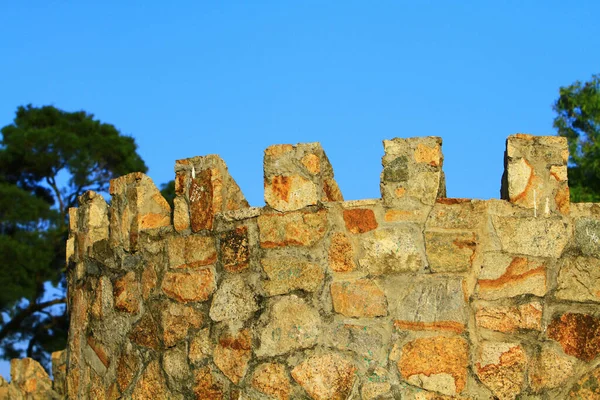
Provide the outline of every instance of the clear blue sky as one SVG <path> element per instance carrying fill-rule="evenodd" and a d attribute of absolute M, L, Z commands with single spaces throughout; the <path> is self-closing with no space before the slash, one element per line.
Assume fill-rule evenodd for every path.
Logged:
<path fill-rule="evenodd" d="M 51 104 L 68 111 L 85 110 L 136 139 L 151 176 L 158 185 L 173 179 L 174 159 L 216 153 L 221 155 L 252 205 L 263 205 L 262 158 L 265 147 L 276 143 L 321 142 L 332 163 L 338 183 L 347 199 L 378 198 L 383 138 L 436 135 L 442 137 L 449 197 L 498 198 L 506 137 L 513 133 L 554 134 L 552 105 L 560 87 L 600 72 L 598 1 L 314 1 L 179 1 L 168 7 L 164 1 L 30 1 L 3 1 L 0 6 L 0 127 L 11 122 L 17 106 L 31 103 L 36 106 Z M 0 366 L 0 374 L 8 376 L 7 368 Z"/>

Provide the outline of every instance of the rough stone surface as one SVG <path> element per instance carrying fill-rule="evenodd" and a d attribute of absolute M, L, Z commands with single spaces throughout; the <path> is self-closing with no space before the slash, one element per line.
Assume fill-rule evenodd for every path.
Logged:
<path fill-rule="evenodd" d="M 569 239 L 569 227 L 567 222 L 561 218 L 527 218 L 505 217 L 494 216 L 492 220 L 502 246 L 503 250 L 511 253 L 535 256 L 542 256 L 559 257 Z"/>
<path fill-rule="evenodd" d="M 415 226 L 408 225 L 391 229 L 383 229 L 377 230 L 362 239 L 363 255 L 359 260 L 360 266 L 364 268 L 374 275 L 379 275 L 397 272 L 406 272 L 417 271 L 423 268 L 425 264 L 425 251 L 422 238 L 422 232 Z"/>
<path fill-rule="evenodd" d="M 597 367 L 589 373 L 582 377 L 579 381 L 574 384 L 569 393 L 569 399 L 576 399 L 591 400 L 595 399 L 600 398 L 600 367 Z"/>
<path fill-rule="evenodd" d="M 221 282 L 221 285 L 213 297 L 209 313 L 210 317 L 213 321 L 244 321 L 252 316 L 259 308 L 254 295 L 252 288 L 246 283 L 242 277 L 235 275 Z"/>
<path fill-rule="evenodd" d="M 471 232 L 465 233 L 429 231 L 425 233 L 425 243 L 426 253 L 430 268 L 435 272 L 460 272 L 467 271 L 472 267 L 473 261 L 477 247 L 477 236 Z"/>
<path fill-rule="evenodd" d="M 600 352 L 600 318 L 591 315 L 578 313 L 566 313 L 558 317 L 553 318 L 547 329 L 547 333 L 548 337 L 559 342 L 565 353 L 585 361 L 592 361 Z"/>
<path fill-rule="evenodd" d="M 269 396 L 271 398 L 282 400 L 286 400 L 290 399 L 290 391 L 291 391 L 289 379 L 284 365 L 275 363 L 263 363 L 256 367 L 253 374 L 251 382 L 252 387 L 258 391 Z"/>
<path fill-rule="evenodd" d="M 132 400 L 140 400 L 152 398 L 168 398 L 170 397 L 165 378 L 162 372 L 158 361 L 154 359 L 146 368 L 139 379 L 133 390 L 132 395 Z"/>
<path fill-rule="evenodd" d="M 203 314 L 191 307 L 176 303 L 168 302 L 161 312 L 163 339 L 165 346 L 170 347 L 174 346 L 176 343 L 186 338 L 188 334 L 189 329 L 198 328 L 203 324 L 204 320 Z"/>
<path fill-rule="evenodd" d="M 220 337 L 214 350 L 213 357 L 215 364 L 233 383 L 238 384 L 245 374 L 251 357 L 251 336 L 249 330 L 243 330 L 234 335 L 224 335 Z"/>
<path fill-rule="evenodd" d="M 210 331 L 207 327 L 197 332 L 191 337 L 188 358 L 192 364 L 197 364 L 201 363 L 205 360 L 212 355 L 213 346 L 210 337 Z"/>
<path fill-rule="evenodd" d="M 534 357 L 529 368 L 529 382 L 531 387 L 536 393 L 546 389 L 552 389 L 561 387 L 565 382 L 571 378 L 575 371 L 575 361 L 572 359 L 561 354 L 551 346 L 545 344 Z"/>
<path fill-rule="evenodd" d="M 357 281 L 333 282 L 331 285 L 331 294 L 333 301 L 333 306 L 335 311 L 348 317 L 375 317 L 387 315 L 387 302 L 384 292 L 373 281 L 366 279 L 355 280 Z"/>
<path fill-rule="evenodd" d="M 367 232 L 377 228 L 378 226 L 374 212 L 370 209 L 348 209 L 343 211 L 343 216 L 345 223 L 346 229 L 350 232 L 355 234 Z"/>
<path fill-rule="evenodd" d="M 194 371 L 195 379 L 194 377 L 195 383 L 193 388 L 196 399 L 216 400 L 220 400 L 224 399 L 225 393 L 225 389 L 224 385 L 215 375 L 209 366 L 205 366 Z"/>
<path fill-rule="evenodd" d="M 215 243 L 214 238 L 206 236 L 189 235 L 191 236 L 175 236 L 169 239 L 168 246 L 169 266 L 174 269 L 193 268 L 214 264 L 217 258 Z"/>
<path fill-rule="evenodd" d="M 500 332 L 511 333 L 520 330 L 535 330 L 540 331 L 542 327 L 542 304 L 538 302 L 532 302 L 514 306 L 485 306 L 477 307 L 475 316 L 476 320 L 476 325 L 481 328 L 484 328 Z"/>
<path fill-rule="evenodd" d="M 538 296 L 544 296 L 547 291 L 547 284 L 546 280 L 547 270 L 546 264 L 543 260 L 539 260 L 522 257 L 513 257 L 499 253 L 486 253 L 484 257 L 483 264 L 479 276 L 477 287 L 479 298 L 491 300 L 509 297 L 513 297 L 525 294 L 532 294 Z"/>
<path fill-rule="evenodd" d="M 140 299 L 140 291 L 138 282 L 134 272 L 131 271 L 122 277 L 116 280 L 113 287 L 114 305 L 117 310 L 133 314 L 138 312 Z"/>
<path fill-rule="evenodd" d="M 250 260 L 250 254 L 248 233 L 248 229 L 244 226 L 241 226 L 233 230 L 225 232 L 220 235 L 220 241 L 221 259 L 224 269 L 229 272 L 238 272 L 247 268 Z"/>
<path fill-rule="evenodd" d="M 169 297 L 182 303 L 193 302 L 200 302 L 208 300 L 216 287 L 214 272 L 211 268 L 204 268 L 193 272 L 170 272 L 166 273 L 162 284 L 162 291 Z"/>
<path fill-rule="evenodd" d="M 265 292 L 269 296 L 284 294 L 300 289 L 311 292 L 316 291 L 324 281 L 324 269 L 317 264 L 291 257 L 279 257 L 277 258 L 265 258 L 261 260 L 261 264 L 268 278 L 264 283 Z"/>
<path fill-rule="evenodd" d="M 338 232 L 332 234 L 328 255 L 329 265 L 332 271 L 337 272 L 348 272 L 356 269 L 356 264 L 354 260 L 354 252 L 352 244 L 349 238 L 345 234 Z"/>
<path fill-rule="evenodd" d="M 295 295 L 290 295 L 279 299 L 272 306 L 269 318 L 265 326 L 259 332 L 260 346 L 255 352 L 259 357 L 280 355 L 285 354 L 291 351 L 311 347 L 316 344 L 321 331 L 321 320 L 317 310 L 307 305 L 305 301 Z"/>
<path fill-rule="evenodd" d="M 527 364 L 527 356 L 522 346 L 515 343 L 493 342 L 483 342 L 480 346 L 477 356 L 476 367 L 476 372 L 479 379 L 501 400 L 508 399 L 514 400 L 522 391 L 525 380 L 525 372 Z"/>
<path fill-rule="evenodd" d="M 353 387 L 355 380 L 355 375 L 356 369 L 353 364 L 344 358 L 334 353 L 324 355 L 310 357 L 298 365 L 292 370 L 291 374 L 295 381 L 299 383 L 314 400 L 333 400 L 337 399 L 342 400 L 347 398 Z"/>
<path fill-rule="evenodd" d="M 410 384 L 447 395 L 454 395 L 462 392 L 466 384 L 468 360 L 468 344 L 463 338 L 455 337 L 434 336 L 434 337 L 421 338 L 413 340 L 402 347 L 402 354 L 397 366 L 402 378 Z"/>
<path fill-rule="evenodd" d="M 556 297 L 560 299 L 583 302 L 587 301 L 600 302 L 600 259 L 592 257 L 564 257 L 559 264 L 560 271 L 557 279 L 558 285 Z"/>
<path fill-rule="evenodd" d="M 327 230 L 327 217 L 325 209 L 317 212 L 294 212 L 283 214 L 263 214 L 258 217 L 258 224 L 260 235 L 260 245 L 264 248 L 273 248 L 287 246 L 311 246 L 323 238 Z"/>

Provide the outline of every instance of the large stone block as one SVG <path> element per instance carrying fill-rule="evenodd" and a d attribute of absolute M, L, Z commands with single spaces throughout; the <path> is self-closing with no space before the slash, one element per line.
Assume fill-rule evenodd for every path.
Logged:
<path fill-rule="evenodd" d="M 261 262 L 263 269 L 267 275 L 268 279 L 264 283 L 264 289 L 267 296 L 271 296 L 289 293 L 295 290 L 301 289 L 310 292 L 314 292 L 320 287 L 324 280 L 324 272 L 322 267 L 315 263 L 306 261 L 295 257 L 272 257 L 268 258 L 263 258 Z"/>
<path fill-rule="evenodd" d="M 254 371 L 251 382 L 251 386 L 258 391 L 272 398 L 279 400 L 288 400 L 290 397 L 290 382 L 284 365 L 276 363 L 264 363 L 257 366 Z"/>
<path fill-rule="evenodd" d="M 476 306 L 475 312 L 476 326 L 478 327 L 500 332 L 511 333 L 521 330 L 534 330 L 541 331 L 542 315 L 543 310 L 541 302 L 532 302 L 513 306 Z"/>
<path fill-rule="evenodd" d="M 472 232 L 458 232 L 445 230 L 443 231 L 425 231 L 425 245 L 428 262 L 430 267 L 433 272 L 462 272 L 469 271 L 472 267 L 478 245 L 478 237 L 476 233 Z"/>
<path fill-rule="evenodd" d="M 559 273 L 557 279 L 557 290 L 555 294 L 556 298 L 566 300 L 582 302 L 589 301 L 598 303 L 600 300 L 600 260 L 595 257 L 563 257 L 559 262 Z"/>
<path fill-rule="evenodd" d="M 351 362 L 335 353 L 328 353 L 328 354 L 312 356 L 296 366 L 291 373 L 294 380 L 300 384 L 313 400 L 342 400 L 347 399 L 354 385 L 356 368 Z"/>
<path fill-rule="evenodd" d="M 328 229 L 327 220 L 327 210 L 320 210 L 316 212 L 289 212 L 284 214 L 276 213 L 263 214 L 258 217 L 258 223 L 260 242 L 261 248 L 274 248 L 288 246 L 312 246 L 323 238 Z"/>
<path fill-rule="evenodd" d="M 333 303 L 333 307 L 336 312 L 349 317 L 378 317 L 387 315 L 387 303 L 385 295 L 382 289 L 374 282 L 368 279 L 361 279 L 353 281 L 333 282 L 330 289 Z"/>
<path fill-rule="evenodd" d="M 210 296 L 216 289 L 216 280 L 214 270 L 209 267 L 207 267 L 191 272 L 167 272 L 163 278 L 162 287 L 163 292 L 169 297 L 182 303 L 193 302 L 200 302 L 208 300 Z"/>
<path fill-rule="evenodd" d="M 242 276 L 236 274 L 228 277 L 222 281 L 214 295 L 210 309 L 209 315 L 213 321 L 242 322 L 251 317 L 259 308 L 255 296 L 255 291 Z"/>
<path fill-rule="evenodd" d="M 285 144 L 271 146 L 265 150 L 264 163 L 264 179 L 265 191 L 264 195 L 266 204 L 276 210 L 281 211 L 289 211 L 298 210 L 307 206 L 316 205 L 320 202 L 337 201 L 343 200 L 340 190 L 334 178 L 333 170 L 329 161 L 319 143 L 302 143 L 295 146 Z"/>
<path fill-rule="evenodd" d="M 475 365 L 475 371 L 481 382 L 489 388 L 495 396 L 503 400 L 513 400 L 520 394 L 523 389 L 525 378 L 525 373 L 528 361 L 526 353 L 523 347 L 517 343 L 491 342 L 485 342 L 481 343 L 478 349 Z"/>
<path fill-rule="evenodd" d="M 567 220 L 560 218 L 539 218 L 531 217 L 527 218 L 500 216 L 492 216 L 493 224 L 503 249 L 507 252 L 526 255 L 544 257 L 553 257 L 558 258 L 561 254 L 571 235 L 570 225 Z"/>
<path fill-rule="evenodd" d="M 569 190 L 567 180 L 567 172 L 568 150 L 566 138 L 557 136 L 536 136 L 521 134 L 511 135 L 507 140 L 505 158 L 506 171 L 503 178 L 502 197 L 522 207 L 532 209 L 537 216 L 555 213 L 569 214 Z"/>
<path fill-rule="evenodd" d="M 238 185 L 230 175 L 224 162 L 218 155 L 208 155 L 208 156 L 177 160 L 175 166 L 176 177 L 175 182 L 176 197 L 174 203 L 175 210 L 174 214 L 175 230 L 180 231 L 190 228 L 194 233 L 203 230 L 212 230 L 214 222 L 215 215 L 222 212 L 241 209 L 249 207 Z"/>
<path fill-rule="evenodd" d="M 220 337 L 213 353 L 213 359 L 215 364 L 233 383 L 238 384 L 245 375 L 252 355 L 251 334 L 246 328 L 233 335 L 225 334 Z"/>
<path fill-rule="evenodd" d="M 548 326 L 547 331 L 548 337 L 558 342 L 562 347 L 565 353 L 587 362 L 594 360 L 600 352 L 600 318 L 592 315 L 580 313 L 566 313 L 562 315 L 554 317 Z"/>
<path fill-rule="evenodd" d="M 428 205 L 433 205 L 437 197 L 445 197 L 445 180 L 442 170 L 443 158 L 441 149 L 442 141 L 440 137 L 424 137 L 418 138 L 383 140 L 385 154 L 382 159 L 383 169 L 380 187 L 383 200 L 387 206 L 400 205 L 407 202 L 416 201 Z"/>
<path fill-rule="evenodd" d="M 112 198 L 110 213 L 110 235 L 112 246 L 121 246 L 127 251 L 132 251 L 138 249 L 138 239 L 141 232 L 171 225 L 171 208 L 151 179 L 144 174 L 139 172 L 129 174 L 110 181 L 110 191 Z"/>

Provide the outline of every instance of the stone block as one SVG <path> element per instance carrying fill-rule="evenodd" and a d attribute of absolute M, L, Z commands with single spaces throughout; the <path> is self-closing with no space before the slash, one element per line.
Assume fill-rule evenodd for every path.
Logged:
<path fill-rule="evenodd" d="M 388 323 L 382 324 L 375 320 L 366 321 L 362 320 L 351 321 L 345 318 L 340 320 L 336 318 L 336 322 L 331 326 L 331 330 L 327 332 L 332 337 L 329 339 L 324 339 L 324 344 L 332 346 L 342 351 L 350 351 L 356 354 L 355 360 L 358 360 L 357 367 L 372 370 L 378 366 L 383 366 L 387 365 L 389 344 L 392 333 L 388 328 Z"/>
<path fill-rule="evenodd" d="M 591 301 L 596 303 L 600 302 L 600 260 L 595 257 L 563 257 L 559 262 L 559 273 L 557 279 L 557 290 L 555 294 L 556 298 L 566 300 L 581 302 Z"/>
<path fill-rule="evenodd" d="M 304 212 L 300 211 L 296 212 L 263 214 L 258 217 L 258 223 L 260 242 L 261 248 L 275 248 L 287 246 L 312 246 L 323 238 L 328 229 L 327 218 L 327 211 L 323 210 L 315 212 Z"/>
<path fill-rule="evenodd" d="M 359 260 L 359 265 L 373 275 L 379 275 L 391 273 L 406 272 L 413 272 L 423 269 L 425 265 L 425 251 L 422 231 L 418 226 L 411 224 L 405 224 L 387 228 L 382 228 L 368 233 L 364 235 L 361 241 L 362 249 L 362 256 Z"/>
<path fill-rule="evenodd" d="M 479 297 L 483 299 L 492 300 L 503 298 L 514 297 L 526 294 L 532 294 L 540 297 L 545 295 L 547 291 L 547 261 L 543 259 L 520 257 L 514 257 L 501 253 L 490 252 L 492 253 L 485 253 L 477 285 L 476 291 Z"/>
<path fill-rule="evenodd" d="M 248 230 L 246 226 L 240 226 L 235 229 L 221 233 L 220 238 L 220 251 L 221 261 L 224 269 L 229 272 L 238 272 L 247 268 L 250 260 L 250 252 Z"/>
<path fill-rule="evenodd" d="M 223 212 L 248 208 L 249 206 L 238 185 L 230 175 L 224 161 L 218 155 L 208 155 L 203 157 L 195 157 L 176 161 L 175 168 L 176 177 L 175 182 L 176 197 L 174 203 L 175 210 L 174 214 L 175 230 L 181 231 L 190 227 L 193 232 L 212 229 L 216 215 Z"/>
<path fill-rule="evenodd" d="M 590 256 L 600 258 L 600 220 L 593 218 L 584 217 L 575 219 L 575 227 L 574 232 L 575 244 L 584 256 Z"/>
<path fill-rule="evenodd" d="M 466 383 L 469 360 L 468 343 L 461 337 L 432 336 L 434 337 L 418 338 L 408 343 L 403 346 L 401 356 L 397 363 L 397 367 L 403 379 L 412 385 L 451 396 L 458 394 L 464 390 Z"/>
<path fill-rule="evenodd" d="M 164 398 L 162 399 L 170 398 L 171 396 L 167 387 L 165 378 L 159 364 L 158 360 L 151 361 L 145 369 L 135 385 L 132 394 L 132 400 L 141 400 L 153 398 Z"/>
<path fill-rule="evenodd" d="M 401 330 L 430 331 L 446 331 L 460 333 L 464 331 L 467 320 L 466 310 L 467 306 L 462 288 L 462 278 L 432 275 L 403 275 L 405 276 L 387 277 L 379 279 L 387 297 L 390 316 L 393 318 L 395 327 Z"/>
<path fill-rule="evenodd" d="M 147 311 L 135 325 L 134 325 L 129 334 L 129 339 L 134 343 L 154 350 L 158 349 L 160 344 L 158 335 L 159 327 L 151 313 Z"/>
<path fill-rule="evenodd" d="M 171 347 L 175 345 L 180 341 L 186 338 L 190 329 L 198 328 L 202 326 L 204 319 L 203 314 L 194 308 L 177 303 L 166 301 L 161 307 L 161 321 L 163 336 L 163 341 L 166 347 Z"/>
<path fill-rule="evenodd" d="M 345 209 L 343 212 L 343 217 L 345 222 L 346 228 L 348 231 L 355 234 L 367 232 L 377 228 L 378 226 L 375 215 L 372 209 L 359 208 L 361 209 Z"/>
<path fill-rule="evenodd" d="M 376 283 L 368 279 L 360 279 L 353 281 L 333 282 L 330 287 L 334 310 L 339 313 L 348 317 L 378 317 L 387 315 L 387 303 L 385 295 L 382 289 L 380 289 Z"/>
<path fill-rule="evenodd" d="M 458 232 L 444 230 L 446 231 L 425 231 L 425 248 L 429 266 L 433 272 L 464 272 L 469 271 L 472 267 L 478 245 L 478 237 L 476 233 L 472 232 Z"/>
<path fill-rule="evenodd" d="M 171 225 L 171 208 L 151 179 L 144 174 L 139 172 L 130 174 L 111 180 L 109 191 L 112 197 L 110 212 L 110 239 L 113 247 L 123 246 L 126 251 L 137 250 L 139 236 L 142 232 Z"/>
<path fill-rule="evenodd" d="M 214 238 L 210 236 L 191 235 L 187 236 L 170 236 L 167 243 L 169 262 L 169 267 L 173 269 L 190 269 L 210 265 L 215 263 L 217 259 L 216 247 Z"/>
<path fill-rule="evenodd" d="M 316 205 L 320 202 L 339 201 L 343 200 L 340 190 L 334 179 L 333 170 L 329 161 L 319 143 L 302 143 L 295 146 L 289 145 L 277 145 L 271 146 L 265 150 L 264 163 L 265 201 L 267 205 L 278 211 L 291 211 L 298 210 L 311 205 Z"/>
<path fill-rule="evenodd" d="M 203 362 L 207 359 L 212 356 L 213 349 L 213 345 L 210 336 L 210 328 L 205 328 L 200 330 L 191 336 L 188 356 L 189 360 L 193 365 L 197 365 Z"/>
<path fill-rule="evenodd" d="M 449 229 L 466 230 L 470 231 L 477 230 L 486 222 L 487 218 L 486 210 L 487 208 L 487 201 L 455 198 L 438 198 L 435 203 L 428 216 L 426 223 L 426 229 L 433 229 L 437 228 L 444 229 Z"/>
<path fill-rule="evenodd" d="M 505 156 L 506 170 L 503 177 L 502 198 L 506 199 L 513 203 L 525 208 L 533 209 L 536 216 L 549 215 L 554 213 L 569 214 L 569 191 L 567 179 L 567 171 L 568 151 L 566 138 L 557 136 L 535 136 L 522 134 L 510 135 L 507 140 Z"/>
<path fill-rule="evenodd" d="M 255 291 L 241 275 L 232 275 L 221 281 L 219 286 L 213 297 L 209 313 L 210 317 L 213 321 L 241 322 L 245 321 L 253 315 L 259 308 L 258 304 L 255 297 Z"/>
<path fill-rule="evenodd" d="M 513 306 L 477 306 L 475 311 L 476 327 L 507 333 L 513 333 L 522 330 L 532 330 L 541 331 L 542 316 L 543 310 L 542 304 L 538 302 L 532 302 Z"/>
<path fill-rule="evenodd" d="M 548 337 L 558 342 L 562 347 L 565 353 L 587 362 L 594 360 L 600 352 L 600 318 L 592 315 L 580 313 L 567 313 L 554 317 L 548 326 L 547 331 Z"/>
<path fill-rule="evenodd" d="M 536 392 L 540 392 L 544 390 L 559 388 L 569 380 L 574 375 L 576 362 L 571 358 L 565 356 L 548 344 L 543 344 L 534 356 L 530 365 L 528 375 L 531 388 Z"/>
<path fill-rule="evenodd" d="M 320 288 L 324 280 L 324 272 L 322 267 L 315 263 L 306 261 L 295 257 L 272 257 L 270 258 L 263 258 L 261 262 L 263 269 L 267 275 L 267 279 L 263 284 L 266 295 L 271 296 L 289 293 L 295 290 L 304 290 L 310 292 L 314 292 Z"/>
<path fill-rule="evenodd" d="M 411 200 L 415 200 L 427 205 L 433 205 L 437 197 L 445 197 L 445 181 L 442 170 L 443 158 L 441 150 L 442 140 L 438 137 L 424 137 L 418 138 L 383 140 L 385 154 L 382 159 L 383 169 L 381 176 L 381 194 L 385 205 L 390 206 L 399 205 Z"/>
<path fill-rule="evenodd" d="M 216 281 L 215 274 L 212 268 L 207 267 L 190 272 L 169 272 L 165 273 L 161 287 L 163 292 L 169 297 L 182 303 L 193 302 L 202 302 L 208 300 L 210 296 L 216 289 Z"/>
<path fill-rule="evenodd" d="M 354 260 L 354 252 L 353 245 L 348 236 L 340 232 L 336 232 L 331 235 L 331 239 L 328 254 L 329 268 L 334 272 L 349 272 L 356 269 L 356 264 Z"/>
<path fill-rule="evenodd" d="M 23 395 L 23 399 L 58 399 L 57 393 L 52 390 L 52 382 L 45 370 L 38 362 L 30 358 L 12 359 L 10 364 L 11 378 L 11 385 L 19 389 Z"/>
<path fill-rule="evenodd" d="M 213 353 L 213 359 L 215 364 L 233 383 L 238 384 L 245 375 L 252 355 L 251 336 L 249 330 L 245 329 L 233 335 L 225 334 L 220 337 Z"/>
<path fill-rule="evenodd" d="M 504 251 L 512 253 L 532 256 L 549 257 L 553 257 L 557 258 L 561 255 L 564 248 L 570 238 L 570 225 L 566 220 L 559 218 L 537 218 L 531 217 L 527 218 L 492 216 L 493 225 Z"/>
<path fill-rule="evenodd" d="M 322 355 L 317 355 L 310 357 L 299 364 L 292 370 L 291 374 L 293 378 L 309 395 L 312 399 L 319 400 L 340 400 L 347 399 L 353 388 L 356 378 L 355 374 L 356 368 L 351 362 L 335 353 L 330 353 Z"/>
<path fill-rule="evenodd" d="M 139 310 L 140 304 L 140 290 L 139 283 L 134 272 L 130 270 L 127 274 L 115 280 L 113 287 L 114 305 L 116 310 L 132 314 L 136 314 Z"/>
<path fill-rule="evenodd" d="M 290 386 L 290 382 L 284 365 L 277 363 L 263 363 L 256 367 L 253 373 L 250 385 L 258 391 L 272 398 L 279 400 L 286 400 L 290 399 L 290 394 L 291 390 Z"/>
<path fill-rule="evenodd" d="M 517 343 L 491 342 L 481 342 L 478 350 L 475 363 L 475 371 L 478 377 L 484 385 L 488 387 L 497 398 L 514 400 L 522 392 L 525 381 L 525 373 L 528 361 L 526 353 L 522 346 Z"/>
<path fill-rule="evenodd" d="M 259 330 L 258 335 L 260 339 L 260 347 L 254 351 L 258 357 L 269 357 L 286 354 L 292 351 L 312 347 L 317 343 L 321 330 L 322 323 L 318 311 L 309 305 L 303 300 L 295 295 L 291 295 L 278 298 L 271 306 L 263 327 Z"/>

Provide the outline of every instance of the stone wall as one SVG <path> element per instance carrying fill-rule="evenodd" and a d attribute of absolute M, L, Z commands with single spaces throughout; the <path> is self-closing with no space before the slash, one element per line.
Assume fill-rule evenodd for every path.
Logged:
<path fill-rule="evenodd" d="M 218 155 L 176 161 L 176 194 L 173 211 L 148 177 L 138 172 L 111 181 L 111 206 L 98 194 L 88 192 L 80 198 L 80 208 L 70 210 L 70 237 L 68 243 L 68 305 L 71 317 L 66 363 L 66 396 L 72 399 L 454 399 L 535 399 L 600 398 L 600 242 L 600 204 L 570 204 L 566 165 L 568 156 L 565 138 L 516 135 L 507 140 L 505 173 L 502 180 L 502 200 L 475 200 L 446 198 L 440 137 L 385 140 L 380 199 L 344 202 L 328 159 L 319 144 L 277 145 L 265 149 L 265 208 L 250 207 Z"/>

